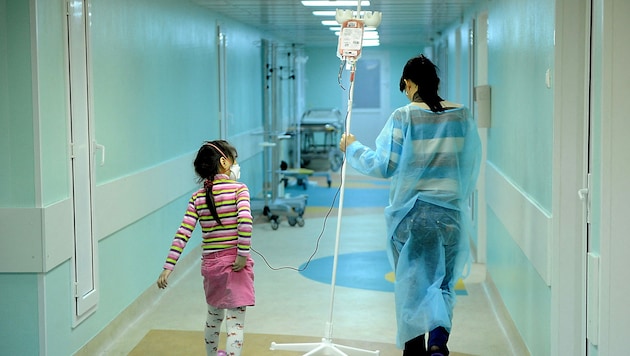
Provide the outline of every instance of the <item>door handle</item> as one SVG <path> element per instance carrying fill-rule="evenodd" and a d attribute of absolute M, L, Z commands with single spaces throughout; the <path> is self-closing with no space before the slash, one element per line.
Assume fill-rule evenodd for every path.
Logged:
<path fill-rule="evenodd" d="M 105 146 L 97 143 L 96 141 L 93 141 L 94 149 L 94 151 L 100 150 L 101 154 L 100 166 L 104 166 L 105 162 Z"/>

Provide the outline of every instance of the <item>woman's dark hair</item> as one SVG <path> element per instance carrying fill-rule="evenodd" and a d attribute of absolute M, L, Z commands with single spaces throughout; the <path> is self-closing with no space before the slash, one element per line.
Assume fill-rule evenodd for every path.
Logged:
<path fill-rule="evenodd" d="M 221 166 L 220 161 L 222 157 L 229 159 L 233 162 L 235 162 L 237 155 L 236 149 L 226 141 L 222 140 L 217 140 L 213 141 L 206 141 L 200 148 L 194 161 L 194 165 L 195 171 L 199 177 L 198 182 L 203 183 L 206 191 L 206 202 L 211 213 L 215 221 L 220 225 L 222 225 L 217 212 L 212 191 L 212 183 L 215 175 L 218 174 Z"/>
<path fill-rule="evenodd" d="M 437 73 L 439 69 L 427 58 L 423 54 L 410 59 L 403 68 L 403 72 L 400 81 L 400 91 L 403 92 L 405 88 L 405 84 L 404 79 L 410 80 L 418 86 L 418 90 L 414 95 L 413 102 L 425 102 L 433 112 L 442 112 L 444 109 L 440 102 L 444 100 L 438 95 L 438 89 L 440 80 Z"/>

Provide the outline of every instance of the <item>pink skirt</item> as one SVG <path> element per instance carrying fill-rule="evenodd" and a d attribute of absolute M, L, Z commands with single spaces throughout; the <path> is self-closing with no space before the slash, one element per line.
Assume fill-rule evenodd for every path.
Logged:
<path fill-rule="evenodd" d="M 254 275 L 253 271 L 254 261 L 248 256 L 246 265 L 241 271 L 235 272 L 231 269 L 236 257 L 237 248 L 231 248 L 225 250 L 203 255 L 201 265 L 201 271 L 207 304 L 220 309 L 231 309 L 246 306 L 253 306 L 255 303 L 254 280 Z"/>

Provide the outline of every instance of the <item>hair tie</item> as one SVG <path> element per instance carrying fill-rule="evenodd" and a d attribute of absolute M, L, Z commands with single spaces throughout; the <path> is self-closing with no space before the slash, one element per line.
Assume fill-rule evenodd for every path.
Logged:
<path fill-rule="evenodd" d="M 218 147 L 213 144 L 209 142 L 207 142 L 206 145 L 208 145 L 212 147 L 218 151 L 223 157 L 223 158 L 227 159 L 227 157 Z"/>
<path fill-rule="evenodd" d="M 207 191 L 211 191 L 213 185 L 212 180 L 208 179 L 205 179 L 204 182 L 204 187 Z"/>

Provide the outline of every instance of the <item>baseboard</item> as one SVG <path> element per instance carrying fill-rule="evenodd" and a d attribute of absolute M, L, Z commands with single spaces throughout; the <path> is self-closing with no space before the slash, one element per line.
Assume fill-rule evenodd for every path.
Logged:
<path fill-rule="evenodd" d="M 74 354 L 76 356 L 84 356 L 105 355 L 108 347 L 111 346 L 111 341 L 118 339 L 135 323 L 128 322 L 131 320 L 138 320 L 148 310 L 147 305 L 152 305 L 158 302 L 164 292 L 158 289 L 155 285 L 151 285 L 110 323 L 100 332 L 96 335 Z M 198 246 L 180 259 L 177 264 L 179 273 L 172 274 L 169 278 L 169 286 L 176 285 L 180 279 L 187 275 L 190 268 L 198 268 L 199 257 L 201 254 L 201 247 Z"/>
<path fill-rule="evenodd" d="M 512 355 L 519 356 L 531 356 L 530 352 L 522 338 L 507 309 L 494 282 L 489 274 L 487 274 L 483 286 L 485 292 L 495 315 L 495 317 L 504 332 L 512 350 Z"/>

